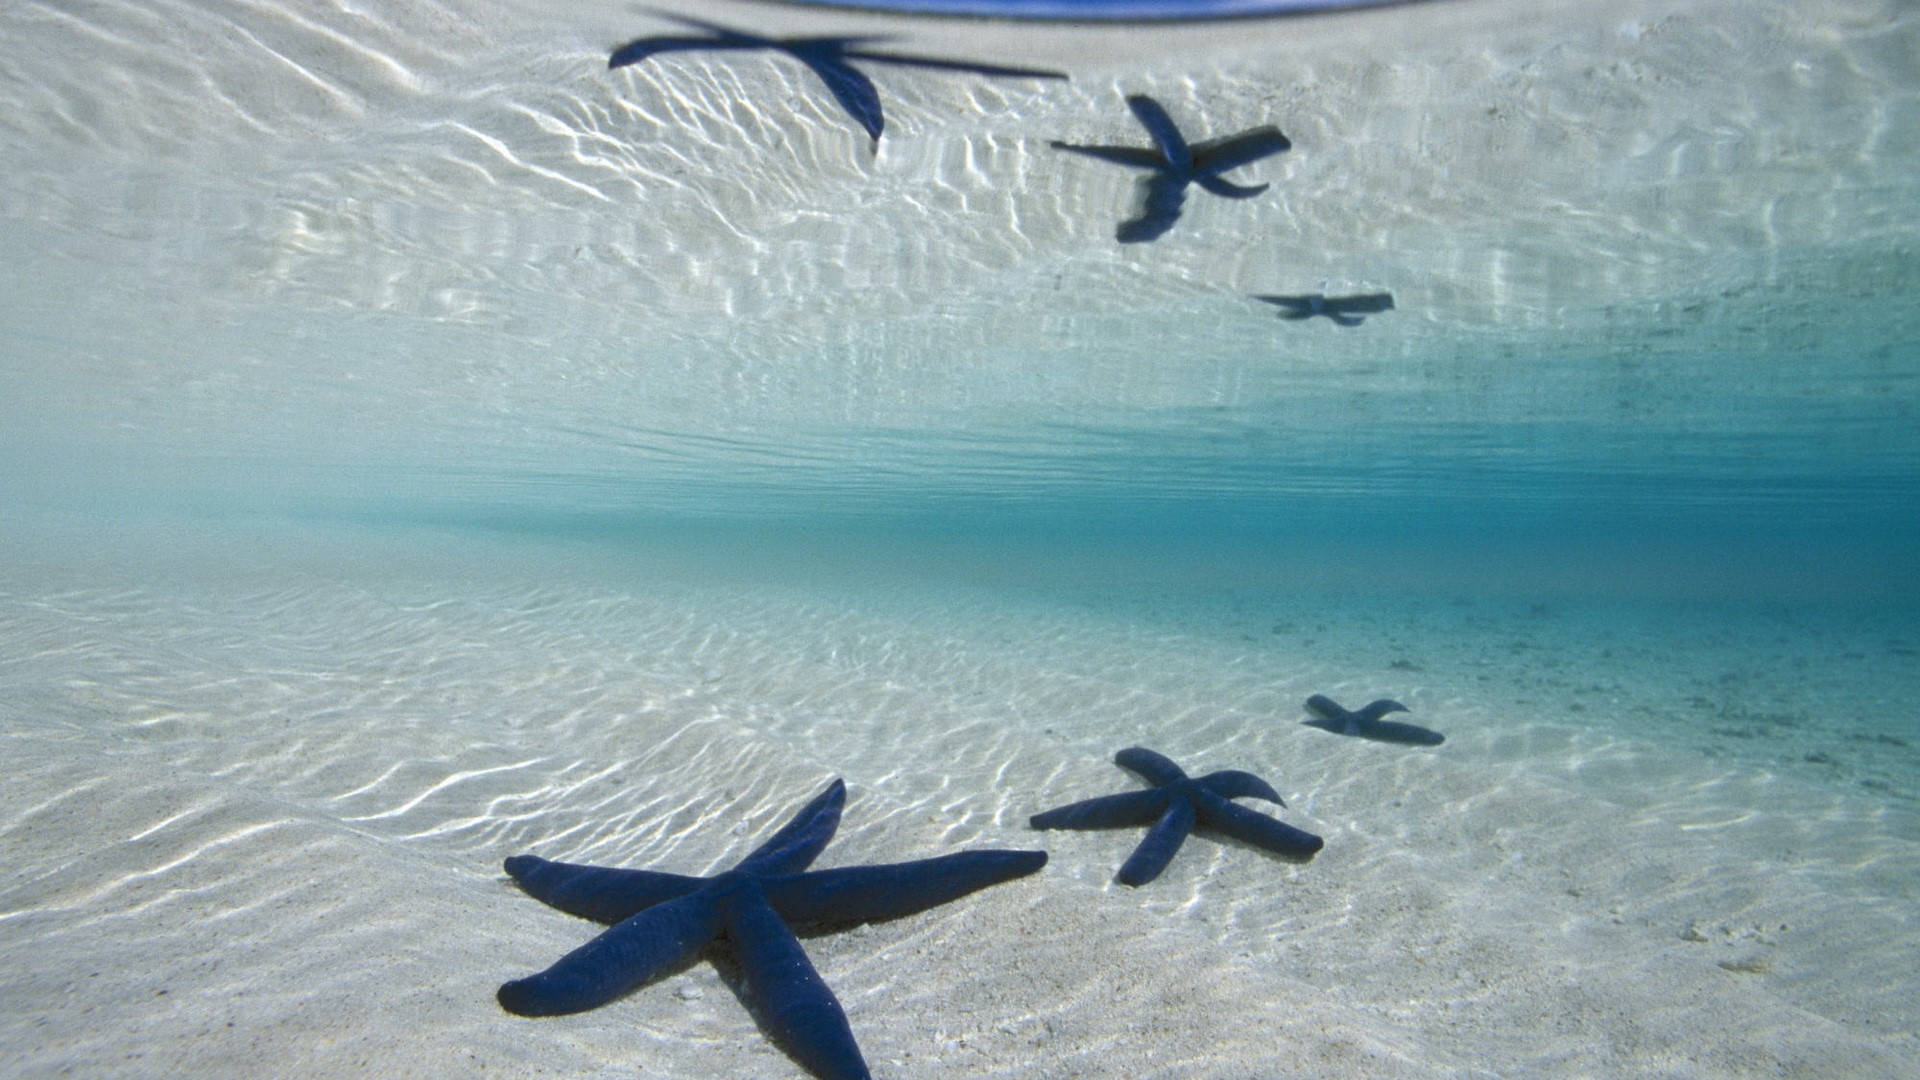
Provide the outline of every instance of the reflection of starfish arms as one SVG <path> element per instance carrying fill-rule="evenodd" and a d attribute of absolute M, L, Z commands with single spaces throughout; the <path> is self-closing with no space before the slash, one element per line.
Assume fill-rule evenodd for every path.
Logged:
<path fill-rule="evenodd" d="M 1328 297 L 1321 294 L 1277 295 L 1256 295 L 1256 299 L 1284 308 L 1280 318 L 1292 321 L 1309 319 L 1316 316 L 1323 316 L 1342 326 L 1357 326 L 1364 322 L 1364 316 L 1394 310 L 1394 300 L 1389 292 L 1338 297 Z"/>
<path fill-rule="evenodd" d="M 1163 108 L 1149 96 L 1136 95 L 1126 98 L 1129 107 L 1154 140 L 1155 148 L 1077 145 L 1053 140 L 1052 147 L 1128 167 L 1154 170 L 1143 182 L 1143 208 L 1139 216 L 1122 223 L 1115 234 L 1121 242 L 1150 241 L 1164 234 L 1180 216 L 1187 186 L 1195 183 L 1214 195 L 1239 199 L 1250 198 L 1268 189 L 1267 183 L 1249 187 L 1232 184 L 1218 174 L 1290 149 L 1291 143 L 1277 128 L 1270 125 L 1190 147 Z"/>
<path fill-rule="evenodd" d="M 845 797 L 845 785 L 837 779 L 778 832 L 730 870 L 708 879 L 653 871 L 571 865 L 522 854 L 506 859 L 506 870 L 529 895 L 566 912 L 613 926 L 539 974 L 502 984 L 497 999 L 509 1012 L 536 1017 L 593 1009 L 687 963 L 715 938 L 725 937 L 744 976 L 744 998 L 766 1033 L 804 1067 L 822 1078 L 865 1078 L 870 1076 L 840 1004 L 809 961 L 788 923 L 852 924 L 907 916 L 1037 870 L 1047 862 L 1044 851 L 971 850 L 912 862 L 806 871 L 835 833 Z"/>
<path fill-rule="evenodd" d="M 1130 886 L 1144 885 L 1158 876 L 1168 865 L 1196 823 L 1271 852 L 1309 858 L 1324 845 L 1321 838 L 1229 801 L 1237 797 L 1257 797 L 1284 806 L 1283 800 L 1266 781 L 1243 771 L 1225 770 L 1190 779 L 1173 761 L 1151 750 L 1137 747 L 1120 751 L 1113 760 L 1154 784 L 1151 788 L 1095 798 L 1052 809 L 1029 819 L 1035 829 L 1098 829 L 1151 825 L 1146 835 L 1118 872 L 1115 879 Z"/>
<path fill-rule="evenodd" d="M 610 69 L 638 63 L 656 54 L 671 51 L 728 49 L 733 50 L 770 49 L 787 53 L 802 62 L 822 80 L 841 107 L 877 141 L 885 125 L 877 89 L 869 78 L 848 61 L 856 60 L 1005 77 L 1067 79 L 1066 73 L 876 51 L 862 47 L 891 39 L 887 36 L 834 37 L 818 36 L 761 37 L 699 19 L 659 12 L 660 17 L 709 32 L 707 37 L 665 35 L 635 39 L 615 49 L 607 62 Z"/>

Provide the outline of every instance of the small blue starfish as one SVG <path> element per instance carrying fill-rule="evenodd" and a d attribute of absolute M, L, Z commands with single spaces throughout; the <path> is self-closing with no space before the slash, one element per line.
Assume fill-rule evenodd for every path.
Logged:
<path fill-rule="evenodd" d="M 603 868 L 553 862 L 526 854 L 507 858 L 504 868 L 529 895 L 563 911 L 613 926 L 539 974 L 502 984 L 496 997 L 507 1011 L 530 1017 L 590 1010 L 684 965 L 715 938 L 726 937 L 744 976 L 744 1000 L 770 1038 L 809 1071 L 826 1080 L 863 1080 L 870 1076 L 840 1004 L 810 962 L 788 923 L 853 924 L 907 916 L 1040 869 L 1048 859 L 1042 851 L 979 850 L 902 863 L 805 871 L 835 834 L 845 797 L 845 785 L 837 779 L 769 839 L 729 871 L 707 878 L 644 870 Z"/>
<path fill-rule="evenodd" d="M 706 32 L 708 36 L 659 35 L 632 40 L 614 49 L 608 60 L 609 70 L 637 63 L 662 52 L 692 50 L 777 50 L 794 57 L 818 76 L 841 107 L 864 128 L 877 145 L 885 124 L 877 87 L 849 61 L 856 60 L 995 76 L 1065 80 L 1069 77 L 1062 72 L 878 51 L 866 46 L 889 40 L 887 36 L 828 37 L 824 36 L 761 37 L 693 17 L 657 12 L 659 16 Z"/>
<path fill-rule="evenodd" d="M 1340 734 L 1378 741 L 1410 745 L 1440 745 L 1446 740 L 1443 734 L 1416 724 L 1380 719 L 1387 713 L 1409 711 L 1405 705 L 1389 699 L 1375 700 L 1358 710 L 1348 710 L 1324 695 L 1314 694 L 1305 701 L 1305 708 L 1316 716 L 1302 724 Z"/>
<path fill-rule="evenodd" d="M 1367 315 L 1394 310 L 1394 301 L 1390 293 L 1373 293 L 1339 297 L 1330 297 L 1320 294 L 1278 295 L 1255 295 L 1256 299 L 1284 308 L 1281 319 L 1296 321 L 1322 316 L 1343 327 L 1360 326 Z"/>
<path fill-rule="evenodd" d="M 1225 180 L 1218 174 L 1290 149 L 1291 143 L 1276 126 L 1265 126 L 1190 147 L 1166 111 L 1151 96 L 1129 95 L 1127 105 L 1154 140 L 1155 148 L 1081 145 L 1052 140 L 1051 147 L 1120 165 L 1152 170 L 1142 183 L 1142 209 L 1138 217 L 1120 223 L 1115 236 L 1122 244 L 1155 240 L 1170 229 L 1182 211 L 1187 186 L 1192 183 L 1213 194 L 1234 199 L 1250 198 L 1267 190 L 1267 183 L 1245 188 Z"/>
<path fill-rule="evenodd" d="M 1226 770 L 1191 779 L 1171 760 L 1153 751 L 1137 747 L 1121 750 L 1113 760 L 1151 782 L 1152 788 L 1095 798 L 1060 807 L 1032 816 L 1030 826 L 1037 829 L 1098 829 L 1152 824 L 1149 831 L 1118 872 L 1115 880 L 1136 887 L 1154 880 L 1168 865 L 1196 822 L 1234 838 L 1282 855 L 1310 857 L 1323 846 L 1323 839 L 1228 801 L 1238 797 L 1257 797 L 1285 806 L 1283 799 L 1262 779 L 1244 771 Z"/>

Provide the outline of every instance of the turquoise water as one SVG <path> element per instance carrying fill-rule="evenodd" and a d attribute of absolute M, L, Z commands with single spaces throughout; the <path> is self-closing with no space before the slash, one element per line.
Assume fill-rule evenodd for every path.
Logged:
<path fill-rule="evenodd" d="M 828 776 L 848 780 L 847 860 L 916 858 L 955 845 L 1037 845 L 1026 815 L 1124 782 L 1111 753 L 1148 744 L 1194 766 L 1261 770 L 1328 847 L 1306 865 L 1195 839 L 1157 891 L 1114 886 L 1123 837 L 1047 835 L 1048 874 L 942 916 L 806 940 L 881 1076 L 1914 1075 L 1920 866 L 1920 26 L 1903 3 L 1455 3 L 1139 31 L 885 17 L 902 50 L 1071 69 L 1069 83 L 875 69 L 888 126 L 876 145 L 803 67 L 770 53 L 686 54 L 607 71 L 609 47 L 671 26 L 624 6 L 18 4 L 0 21 L 0 522 L 0 737 L 10 749 L 0 840 L 17 877 L 0 895 L 0 1048 L 35 1074 L 247 1073 L 265 1053 L 296 1075 L 658 1071 L 662 1076 L 795 1074 L 705 964 L 580 1018 L 533 1024 L 495 1009 L 492 988 L 579 944 L 581 930 L 511 890 L 497 868 L 514 851 L 698 873 L 727 862 Z M 1127 175 L 1049 145 L 1145 142 L 1123 99 L 1148 92 L 1195 138 L 1278 124 L 1294 147 L 1229 175 L 1270 189 L 1244 201 L 1194 191 L 1166 236 L 1123 246 L 1114 231 L 1140 195 Z M 1449 740 L 1433 752 L 1344 740 L 1300 725 L 1308 694 L 1397 697 Z M 698 13 L 773 33 L 868 33 L 880 15 L 719 2 Z M 1284 321 L 1256 294 L 1387 292 L 1395 305 L 1356 326 Z"/>

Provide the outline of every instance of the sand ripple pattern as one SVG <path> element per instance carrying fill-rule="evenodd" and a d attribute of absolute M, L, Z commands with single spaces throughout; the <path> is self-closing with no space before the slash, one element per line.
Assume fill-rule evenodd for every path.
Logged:
<path fill-rule="evenodd" d="M 1518 607 L 1361 605 L 1271 594 L 1026 604 L 958 582 L 694 573 L 620 549 L 358 536 L 330 553 L 310 528 L 189 573 L 189 560 L 119 570 L 31 556 L 0 578 L 0 713 L 11 764 L 0 798 L 0 844 L 11 873 L 0 893 L 0 1032 L 28 1071 L 241 1072 L 265 1055 L 299 1076 L 397 1069 L 647 1068 L 667 1076 L 785 1074 L 710 968 L 569 1022 L 566 1040 L 538 1039 L 490 1004 L 493 986 L 579 943 L 586 928 L 520 898 L 498 870 L 508 852 L 703 873 L 731 863 L 832 775 L 850 781 L 849 816 L 826 864 L 913 858 L 966 846 L 1047 846 L 1054 860 L 1042 876 L 940 913 L 809 942 L 880 1072 L 896 1076 L 1226 1075 L 1232 1069 L 1350 1075 L 1664 1073 L 1675 1060 L 1702 1077 L 1809 1068 L 1900 1076 L 1914 1058 L 1912 881 L 1920 871 L 1911 804 L 1871 788 L 1818 783 L 1628 722 L 1577 721 L 1671 699 L 1663 678 L 1699 673 L 1632 620 Z M 1032 834 L 1027 814 L 1125 783 L 1110 754 L 1132 742 L 1154 746 L 1193 768 L 1248 767 L 1267 774 L 1328 848 L 1305 866 L 1200 836 L 1151 890 L 1124 890 L 1109 879 L 1134 839 L 1116 832 Z M 1332 737 L 1297 724 L 1308 691 L 1360 698 L 1388 686 L 1450 731 L 1445 753 L 1412 752 Z M 1782 650 L 1859 650 L 1886 630 L 1774 621 Z M 1589 643 L 1609 640 L 1650 650 L 1623 670 L 1591 665 Z"/>

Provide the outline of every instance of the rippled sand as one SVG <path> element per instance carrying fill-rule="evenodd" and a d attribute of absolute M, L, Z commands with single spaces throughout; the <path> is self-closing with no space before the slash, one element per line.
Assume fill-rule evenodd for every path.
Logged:
<path fill-rule="evenodd" d="M 155 532 L 136 550 L 55 528 L 12 539 L 0 574 L 0 1043 L 22 1073 L 791 1075 L 710 965 L 578 1017 L 530 1021 L 500 1011 L 496 985 L 546 965 L 593 929 L 518 894 L 499 869 L 506 854 L 707 872 L 737 859 L 830 777 L 849 784 L 846 820 L 823 865 L 921 857 L 966 846 L 1046 847 L 1042 873 L 935 912 L 807 942 L 879 1076 L 1913 1075 L 1919 946 L 1912 897 L 1920 876 L 1910 771 L 1894 791 L 1865 760 L 1915 754 L 1893 737 L 1849 766 L 1783 763 L 1890 726 L 1845 715 L 1880 694 L 1912 700 L 1911 632 L 1811 615 L 1719 616 L 1697 625 L 1651 608 L 1607 613 L 1481 601 L 1334 602 L 1305 595 L 1251 594 L 1214 606 L 1090 588 L 1084 603 L 971 585 L 936 568 L 917 578 L 734 565 L 724 574 L 648 545 L 333 533 L 314 527 Z M 1145 743 L 1196 770 L 1242 766 L 1269 776 L 1326 850 L 1298 866 L 1201 836 L 1139 891 L 1109 879 L 1134 839 L 1120 832 L 1033 834 L 1028 814 L 1130 784 L 1113 750 Z M 1774 726 L 1817 733 L 1756 751 L 1753 738 L 1672 737 L 1635 715 L 1677 709 L 1692 682 L 1778 693 Z M 1434 752 L 1340 739 L 1302 726 L 1299 703 L 1309 691 L 1357 699 L 1391 691 L 1449 741 Z M 1795 662 L 1853 678 L 1853 693 L 1767 682 Z"/>

